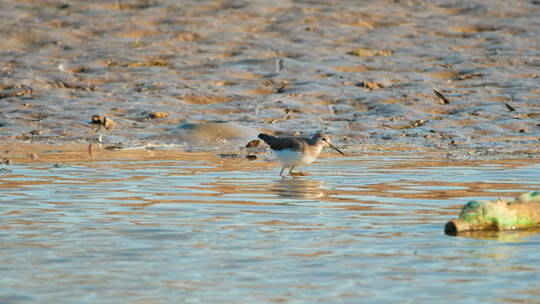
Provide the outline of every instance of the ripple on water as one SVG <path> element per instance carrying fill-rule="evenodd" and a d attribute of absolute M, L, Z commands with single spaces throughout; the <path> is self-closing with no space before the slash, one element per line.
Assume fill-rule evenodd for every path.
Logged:
<path fill-rule="evenodd" d="M 210 154 L 189 154 L 190 160 L 159 160 L 154 158 L 70 163 L 61 169 L 53 169 L 43 164 L 22 163 L 12 167 L 13 173 L 4 175 L 0 181 L 2 207 L 0 233 L 4 277 L 3 286 L 8 301 L 60 302 L 93 291 L 98 302 L 167 300 L 178 299 L 264 301 L 287 299 L 309 303 L 335 299 L 356 301 L 367 297 L 381 301 L 397 301 L 405 297 L 422 302 L 445 296 L 443 302 L 517 298 L 534 302 L 533 283 L 540 278 L 536 251 L 539 235 L 533 232 L 492 233 L 455 238 L 442 235 L 444 222 L 458 214 L 460 206 L 468 200 L 516 195 L 540 186 L 535 173 L 540 167 L 535 160 L 488 161 L 482 166 L 435 158 L 414 158 L 397 156 L 373 157 L 324 158 L 306 169 L 312 175 L 304 178 L 278 178 L 272 163 L 231 160 L 215 162 Z M 455 283 L 475 284 L 476 288 L 451 292 Z"/>

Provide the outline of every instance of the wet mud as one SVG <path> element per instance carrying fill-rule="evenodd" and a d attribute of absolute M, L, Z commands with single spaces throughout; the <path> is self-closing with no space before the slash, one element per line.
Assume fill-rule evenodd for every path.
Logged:
<path fill-rule="evenodd" d="M 98 140 L 126 145 L 181 143 L 202 148 L 216 147 L 216 143 L 227 147 L 233 138 L 246 143 L 262 130 L 290 133 L 311 133 L 323 129 L 333 135 L 335 142 L 349 151 L 368 146 L 386 149 L 401 148 L 405 150 L 430 149 L 457 155 L 537 155 L 540 129 L 539 23 L 540 6 L 538 1 L 259 1 L 68 1 L 3 1 L 1 5 L 0 137 L 4 142 L 87 143 Z M 115 128 L 101 128 L 90 122 L 93 115 L 108 117 L 115 122 Z M 209 123 L 211 131 L 219 122 L 228 128 L 222 132 L 195 131 Z"/>

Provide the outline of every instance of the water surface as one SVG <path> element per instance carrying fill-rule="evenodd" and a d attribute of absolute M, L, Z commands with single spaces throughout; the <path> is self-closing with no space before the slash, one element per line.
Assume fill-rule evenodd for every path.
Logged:
<path fill-rule="evenodd" d="M 328 154 L 307 169 L 308 177 L 283 179 L 278 177 L 279 168 L 263 154 L 259 160 L 221 159 L 211 152 L 189 153 L 177 151 L 95 152 L 93 159 L 53 151 L 41 153 L 39 159 L 15 162 L 0 173 L 0 272 L 0 302 L 5 303 L 242 303 L 356 303 L 360 302 L 441 303 L 537 303 L 540 259 L 537 253 L 540 237 L 536 231 L 507 232 L 453 237 L 442 234 L 445 221 L 457 216 L 460 207 L 469 200 L 511 197 L 540 188 L 538 161 L 529 159 L 478 161 L 457 161 L 435 156 L 420 157 L 403 154 L 355 155 L 341 158 Z"/>

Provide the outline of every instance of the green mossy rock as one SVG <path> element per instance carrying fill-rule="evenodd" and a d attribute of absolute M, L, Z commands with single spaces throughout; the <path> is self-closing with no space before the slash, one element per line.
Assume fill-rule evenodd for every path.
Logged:
<path fill-rule="evenodd" d="M 487 230 L 510 230 L 527 228 L 540 226 L 540 191 L 533 192 L 524 194 L 511 201 L 500 199 L 493 201 L 469 201 L 463 208 L 458 219 L 450 221 L 445 225 L 445 233 L 450 234 L 456 234 L 464 231 Z"/>

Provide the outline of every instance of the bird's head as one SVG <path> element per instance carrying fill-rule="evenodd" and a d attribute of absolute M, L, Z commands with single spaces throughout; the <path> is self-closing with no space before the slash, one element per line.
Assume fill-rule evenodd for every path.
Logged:
<path fill-rule="evenodd" d="M 341 151 L 331 143 L 330 137 L 326 134 L 319 132 L 320 133 L 316 133 L 312 138 L 312 139 L 317 145 L 322 144 L 324 148 L 326 146 L 331 148 L 335 150 L 339 153 L 343 155 L 345 154 Z"/>

